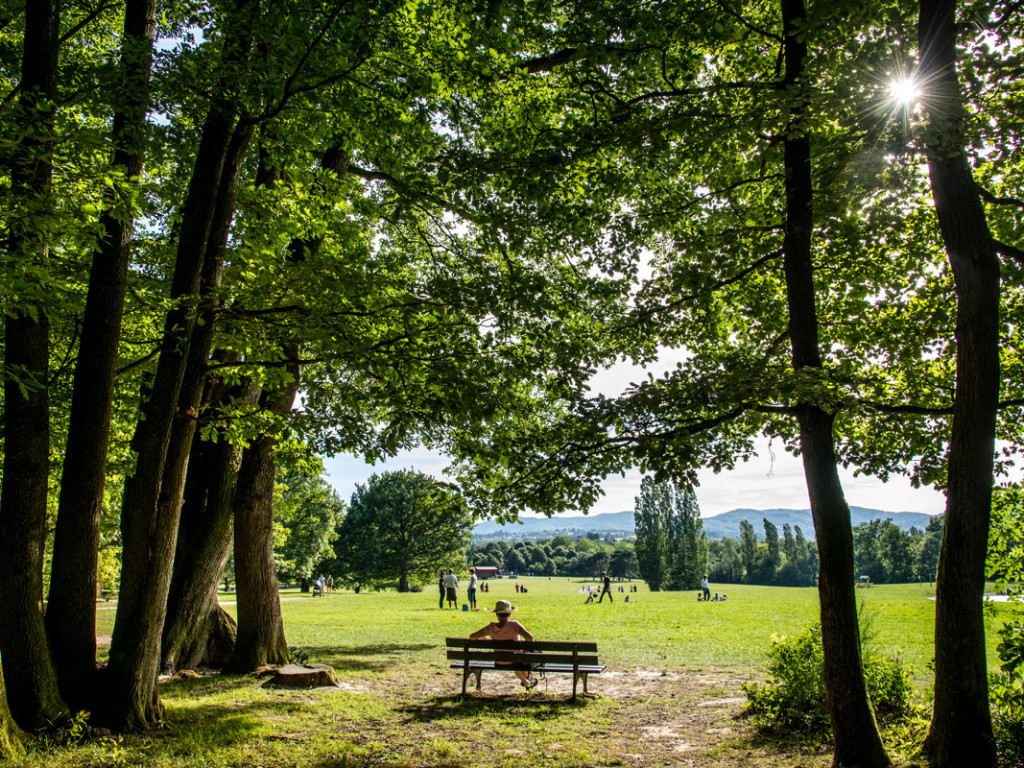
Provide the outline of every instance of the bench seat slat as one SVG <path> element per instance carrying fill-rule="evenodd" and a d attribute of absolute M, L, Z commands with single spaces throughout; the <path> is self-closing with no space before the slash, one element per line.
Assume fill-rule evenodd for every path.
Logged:
<path fill-rule="evenodd" d="M 493 662 L 478 661 L 470 663 L 469 670 L 507 671 L 514 671 L 518 669 L 524 671 L 543 671 L 547 673 L 565 673 L 572 674 L 574 670 L 573 664 L 541 664 L 537 666 L 523 665 L 498 665 Z M 577 667 L 576 671 L 589 674 L 599 674 L 605 669 L 606 665 L 582 664 Z M 463 669 L 464 665 L 460 663 L 451 663 L 451 669 Z"/>
<path fill-rule="evenodd" d="M 448 650 L 447 659 L 461 661 L 468 658 L 471 663 L 478 661 L 489 661 L 519 663 L 560 663 L 571 664 L 575 661 L 581 664 L 598 664 L 598 658 L 597 654 L 579 654 L 574 658 L 573 654 L 559 653 L 521 653 L 510 651 L 487 652 L 483 651 L 468 651 Z"/>

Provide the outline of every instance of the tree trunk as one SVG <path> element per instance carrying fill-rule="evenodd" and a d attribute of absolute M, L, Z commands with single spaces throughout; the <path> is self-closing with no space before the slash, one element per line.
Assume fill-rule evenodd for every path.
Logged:
<path fill-rule="evenodd" d="M 284 633 L 273 553 L 273 502 L 276 436 L 264 435 L 256 439 L 244 452 L 236 494 L 235 517 L 235 564 L 237 591 L 238 636 L 234 654 L 227 670 L 238 673 L 250 671 L 266 664 L 283 664 L 288 662 L 288 650 Z M 292 375 L 292 381 L 276 394 L 264 393 L 262 401 L 270 412 L 283 415 L 291 411 L 299 383 L 298 344 L 284 344 L 283 349 L 287 369 Z"/>
<path fill-rule="evenodd" d="M 9 706 L 2 671 L 0 671 L 0 762 L 24 755 L 23 741 L 27 738 L 13 719 Z"/>
<path fill-rule="evenodd" d="M 285 664 L 288 660 L 288 648 L 284 633 L 273 554 L 273 498 L 275 475 L 274 451 L 277 443 L 275 436 L 263 435 L 255 439 L 244 452 L 236 492 L 234 529 L 235 533 L 235 561 L 238 631 L 234 653 L 226 668 L 229 673 L 246 673 L 268 664 Z"/>
<path fill-rule="evenodd" d="M 42 576 L 47 530 L 47 503 L 50 449 L 48 402 L 49 330 L 45 284 L 38 280 L 22 291 L 27 297 L 8 310 L 5 321 L 4 360 L 4 407 L 5 424 L 2 486 L 0 490 L 0 640 L 0 656 L 12 715 L 22 727 L 34 731 L 67 717 L 66 708 L 59 695 L 57 681 L 46 637 L 42 607 Z M 54 111 L 57 91 L 60 9 L 58 0 L 41 0 L 26 5 L 21 90 L 18 107 L 23 136 L 11 154 L 10 173 L 11 197 L 17 209 L 8 219 L 7 258 L 27 274 L 45 273 L 48 251 L 45 213 L 50 206 L 54 133 Z"/>
<path fill-rule="evenodd" d="M 235 516 L 235 558 L 238 628 L 235 652 L 228 666 L 231 672 L 247 672 L 266 664 L 283 664 L 288 662 L 288 649 L 284 634 L 273 554 L 273 490 L 275 475 L 274 451 L 277 443 L 275 436 L 261 435 L 245 451 L 239 477 Z M 277 414 L 286 414 L 292 409 L 300 378 L 297 343 L 284 343 L 281 351 L 293 380 L 275 396 L 264 396 L 266 408 Z M 349 163 L 348 155 L 340 145 L 333 145 L 327 149 L 321 162 L 321 168 L 332 175 L 345 176 Z M 309 238 L 296 238 L 289 245 L 289 261 L 300 262 L 321 248 L 323 236 Z M 257 183 L 269 185 L 275 174 L 265 165 L 265 157 L 261 157 Z M 304 581 L 303 592 L 308 589 Z"/>
<path fill-rule="evenodd" d="M 956 340 L 956 387 L 947 473 L 947 503 L 936 585 L 935 658 L 935 689 L 933 717 L 925 748 L 935 768 L 985 768 L 996 764 L 988 695 L 983 599 L 994 461 L 996 418 L 1000 379 L 999 354 L 1000 269 L 985 214 L 965 152 L 962 131 L 964 107 L 956 69 L 955 0 L 921 0 L 918 30 L 922 80 L 928 92 L 925 101 L 929 125 L 927 152 L 936 214 L 954 278 L 957 301 Z"/>
<path fill-rule="evenodd" d="M 122 511 L 123 566 L 118 605 L 107 671 L 109 682 L 104 691 L 108 706 L 103 716 L 108 723 L 122 729 L 146 728 L 159 722 L 161 711 L 156 683 L 168 591 L 174 554 L 185 466 L 196 409 L 188 410 L 188 389 L 185 410 L 180 409 L 185 373 L 196 321 L 188 300 L 197 298 L 205 269 L 212 269 L 206 257 L 215 227 L 214 217 L 223 209 L 222 186 L 234 184 L 232 154 L 243 155 L 252 129 L 237 129 L 235 115 L 215 98 L 205 124 L 182 217 L 172 290 L 176 305 L 167 315 L 152 393 L 143 407 L 143 417 L 136 430 L 137 461 L 134 475 L 126 481 Z M 224 46 L 240 57 L 243 53 L 237 40 L 228 40 Z M 240 33 L 244 24 L 228 25 L 233 32 Z M 179 427 L 175 441 L 171 441 L 175 420 Z M 207 343 L 201 334 L 196 346 Z"/>
<path fill-rule="evenodd" d="M 186 497 L 179 529 L 179 545 L 174 567 L 163 634 L 161 667 L 165 673 L 201 665 L 222 668 L 232 653 L 235 635 L 233 619 L 229 638 L 223 634 L 225 624 L 216 600 L 220 578 L 231 550 L 234 490 L 243 450 L 221 438 L 216 443 L 203 441 L 196 437 L 190 459 Z M 249 386 L 244 401 L 254 406 L 260 392 L 258 386 Z M 207 656 L 206 651 L 216 650 L 216 655 Z M 231 388 L 231 394 L 237 394 L 237 388 Z"/>
<path fill-rule="evenodd" d="M 103 235 L 93 258 L 76 367 L 55 535 L 51 583 L 46 621 L 62 695 L 74 711 L 90 709 L 95 677 L 95 604 L 97 589 L 97 557 L 116 366 L 134 219 L 130 201 L 143 165 L 156 8 L 156 0 L 127 0 L 125 11 L 124 34 L 121 46 L 121 66 L 112 134 L 114 170 L 123 174 L 123 194 L 112 193 L 100 223 Z"/>
<path fill-rule="evenodd" d="M 889 765 L 869 700 L 862 667 L 854 581 L 853 542 L 850 515 L 838 474 L 833 432 L 834 416 L 816 404 L 806 403 L 799 406 L 800 444 L 820 557 L 819 586 L 826 700 L 835 741 L 834 764 L 850 767 L 875 768 Z M 822 369 L 819 344 L 812 256 L 813 212 L 813 187 L 811 169 L 811 149 L 802 107 L 791 107 L 784 145 L 786 216 L 783 249 L 789 308 L 789 331 L 795 372 L 814 375 Z M 803 0 L 781 0 L 785 39 L 785 86 L 796 91 L 801 88 L 808 45 L 803 40 L 806 15 Z"/>

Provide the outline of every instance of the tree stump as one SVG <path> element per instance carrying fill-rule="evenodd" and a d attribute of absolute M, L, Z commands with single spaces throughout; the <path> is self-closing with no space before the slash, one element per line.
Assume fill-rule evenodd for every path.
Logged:
<path fill-rule="evenodd" d="M 289 664 L 273 670 L 272 677 L 264 684 L 269 687 L 302 688 L 312 688 L 326 686 L 341 687 L 332 667 L 324 664 L 307 664 L 303 665 Z"/>

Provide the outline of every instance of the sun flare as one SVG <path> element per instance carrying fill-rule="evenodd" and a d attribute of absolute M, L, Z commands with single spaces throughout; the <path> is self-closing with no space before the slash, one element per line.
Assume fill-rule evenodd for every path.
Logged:
<path fill-rule="evenodd" d="M 889 91 L 890 97 L 900 105 L 905 107 L 909 107 L 916 103 L 921 94 L 921 89 L 917 81 L 911 77 L 892 80 L 889 85 Z"/>

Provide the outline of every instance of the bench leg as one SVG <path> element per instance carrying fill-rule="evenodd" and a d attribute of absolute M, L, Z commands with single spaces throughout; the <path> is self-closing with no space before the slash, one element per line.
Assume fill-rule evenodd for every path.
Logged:
<path fill-rule="evenodd" d="M 481 680 L 482 670 L 475 670 L 474 672 L 476 679 L 476 689 L 478 693 L 481 689 Z"/>

